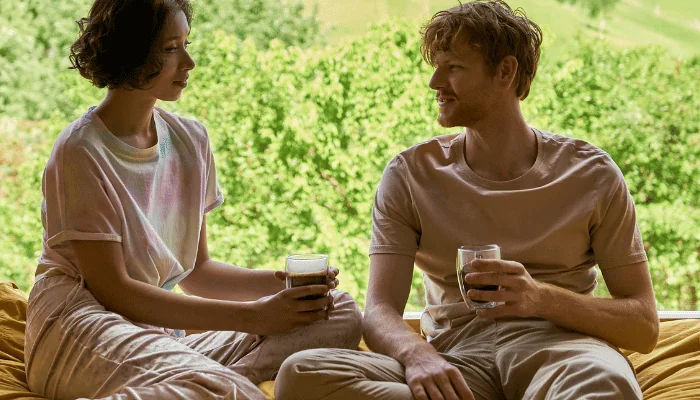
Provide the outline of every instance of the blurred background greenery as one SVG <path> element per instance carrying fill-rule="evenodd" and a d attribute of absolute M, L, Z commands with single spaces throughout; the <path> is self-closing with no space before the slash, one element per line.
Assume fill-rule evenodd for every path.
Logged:
<path fill-rule="evenodd" d="M 205 123 L 210 133 L 226 202 L 209 216 L 211 254 L 216 258 L 248 268 L 281 269 L 285 254 L 310 251 L 329 253 L 333 264 L 342 269 L 341 286 L 364 304 L 367 280 L 372 199 L 384 166 L 396 154 L 410 145 L 447 132 L 435 124 L 436 108 L 427 83 L 432 71 L 419 56 L 419 27 L 434 12 L 457 4 L 456 0 L 196 0 L 190 50 L 198 65 L 180 102 L 159 105 Z M 535 127 L 587 140 L 609 152 L 624 173 L 637 206 L 638 220 L 649 258 L 659 308 L 689 310 L 700 307 L 700 99 L 700 2 L 693 0 L 511 0 L 511 7 L 520 7 L 545 30 L 545 41 L 541 65 L 530 96 L 522 105 L 527 119 Z M 41 246 L 41 174 L 55 138 L 68 123 L 99 102 L 104 94 L 68 68 L 67 49 L 77 35 L 75 20 L 87 14 L 91 0 L 1 0 L 0 5 L 0 209 L 0 280 L 10 279 L 29 291 Z M 424 304 L 421 278 L 417 270 L 407 310 L 421 310 Z M 595 293 L 608 295 L 603 281 Z"/>

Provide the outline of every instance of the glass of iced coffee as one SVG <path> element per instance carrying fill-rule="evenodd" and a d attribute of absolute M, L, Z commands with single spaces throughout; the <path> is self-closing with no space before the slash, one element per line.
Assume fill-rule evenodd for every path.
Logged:
<path fill-rule="evenodd" d="M 328 255 L 324 254 L 295 254 L 287 256 L 285 269 L 287 273 L 286 282 L 286 287 L 290 288 L 309 285 L 327 285 L 327 277 L 329 272 L 328 267 Z M 325 296 L 322 295 L 313 295 L 300 298 L 303 300 L 317 299 Z"/>
<path fill-rule="evenodd" d="M 477 259 L 501 259 L 500 249 L 498 245 L 492 244 L 491 245 L 463 246 L 458 249 L 457 262 L 457 273 L 460 290 L 463 298 L 468 307 L 473 310 L 478 309 L 491 308 L 496 307 L 500 303 L 468 299 L 467 292 L 472 289 L 487 291 L 492 291 L 499 290 L 499 285 L 471 285 L 466 283 L 464 279 L 469 272 L 473 272 L 469 266 L 470 261 Z"/>

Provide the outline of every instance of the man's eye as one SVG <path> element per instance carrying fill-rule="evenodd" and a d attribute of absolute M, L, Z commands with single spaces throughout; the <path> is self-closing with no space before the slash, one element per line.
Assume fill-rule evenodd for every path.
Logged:
<path fill-rule="evenodd" d="M 186 41 L 184 47 L 186 48 L 193 42 L 188 41 Z"/>
<path fill-rule="evenodd" d="M 458 65 L 449 65 L 449 68 L 452 69 L 461 69 L 462 67 Z"/>

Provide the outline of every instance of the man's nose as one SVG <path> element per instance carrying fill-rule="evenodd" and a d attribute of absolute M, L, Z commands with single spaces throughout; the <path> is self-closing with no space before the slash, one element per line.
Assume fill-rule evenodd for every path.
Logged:
<path fill-rule="evenodd" d="M 436 69 L 433 74 L 429 82 L 429 87 L 434 90 L 438 90 L 443 88 L 445 84 L 444 82 L 444 78 L 442 75 L 441 71 L 438 70 L 440 69 Z"/>

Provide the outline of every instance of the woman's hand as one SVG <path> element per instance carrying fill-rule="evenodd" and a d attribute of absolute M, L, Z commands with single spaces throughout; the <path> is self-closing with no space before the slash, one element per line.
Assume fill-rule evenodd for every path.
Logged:
<path fill-rule="evenodd" d="M 308 285 L 283 290 L 273 295 L 264 297 L 252 303 L 253 312 L 250 332 L 261 335 L 280 334 L 312 323 L 319 320 L 327 319 L 333 303 L 333 297 L 328 295 L 329 285 Z M 314 299 L 301 299 L 308 296 L 318 297 Z"/>

